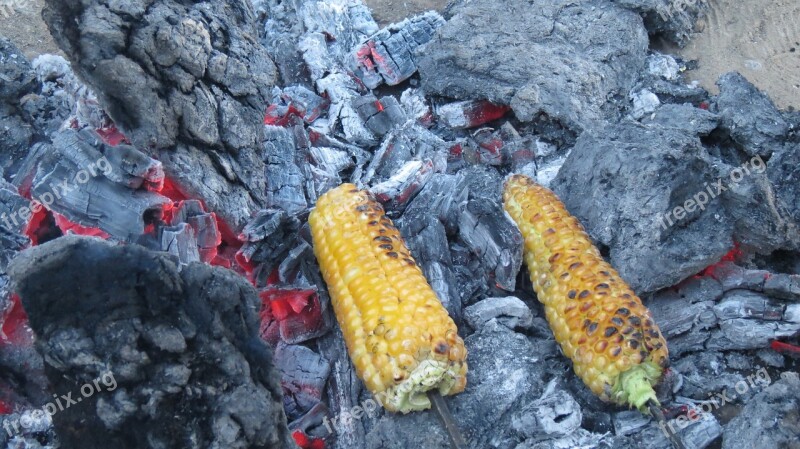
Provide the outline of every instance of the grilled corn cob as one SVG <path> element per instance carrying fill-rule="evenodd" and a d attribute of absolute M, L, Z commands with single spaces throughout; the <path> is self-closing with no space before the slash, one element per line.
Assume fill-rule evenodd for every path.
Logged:
<path fill-rule="evenodd" d="M 443 396 L 462 392 L 466 385 L 466 351 L 455 324 L 439 301 L 390 219 L 385 216 L 383 208 L 367 192 L 358 190 L 353 184 L 344 184 L 320 197 L 309 218 L 313 239 L 315 254 L 328 287 L 336 316 L 344 335 L 348 351 L 358 374 L 368 388 L 382 403 L 387 410 L 405 413 L 429 408 L 431 404 L 425 392 L 436 388 Z"/>
<path fill-rule="evenodd" d="M 646 413 L 649 400 L 658 404 L 653 388 L 668 365 L 668 349 L 665 341 L 647 308 L 593 245 L 578 220 L 569 214 L 562 202 L 550 191 L 524 176 L 516 175 L 507 180 L 504 191 L 504 207 L 523 233 L 525 259 L 538 300 L 544 304 L 548 322 L 565 355 L 572 360 L 575 372 L 594 393 L 604 400 L 623 405 L 631 405 Z"/>

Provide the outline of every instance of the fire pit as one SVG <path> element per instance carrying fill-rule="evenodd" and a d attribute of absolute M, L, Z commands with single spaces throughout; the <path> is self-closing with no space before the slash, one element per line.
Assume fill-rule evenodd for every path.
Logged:
<path fill-rule="evenodd" d="M 48 0 L 43 16 L 67 59 L 46 54 L 29 63 L 9 41 L 0 38 L 0 362 L 0 448 L 275 448 L 352 449 L 452 447 L 446 428 L 458 427 L 469 448 L 526 449 L 595 448 L 669 448 L 673 434 L 688 448 L 790 448 L 800 443 L 800 133 L 800 113 L 781 110 L 739 73 L 722 74 L 716 97 L 682 78 L 692 63 L 650 50 L 650 39 L 686 40 L 705 2 L 626 0 L 453 2 L 444 13 L 430 12 L 381 28 L 361 0 L 230 0 L 217 2 Z M 369 192 L 402 234 L 415 262 L 455 324 L 468 352 L 467 389 L 443 400 L 453 417 L 444 426 L 433 412 L 388 413 L 357 377 L 315 255 L 309 216 L 321 195 L 347 182 Z M 668 344 L 670 364 L 657 391 L 664 420 L 601 401 L 582 383 L 560 351 L 523 265 L 523 234 L 503 209 L 503 183 L 512 174 L 524 174 L 554 191 L 584 227 L 599 250 L 648 307 Z"/>

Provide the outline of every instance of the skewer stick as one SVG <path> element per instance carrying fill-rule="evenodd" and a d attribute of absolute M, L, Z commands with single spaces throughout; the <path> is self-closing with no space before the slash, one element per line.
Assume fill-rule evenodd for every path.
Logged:
<path fill-rule="evenodd" d="M 453 449 L 467 449 L 467 444 L 456 423 L 443 397 L 435 390 L 428 391 L 428 396 L 435 410 L 439 416 L 449 436 Z"/>
<path fill-rule="evenodd" d="M 669 428 L 666 425 L 667 421 L 659 405 L 652 400 L 649 400 L 647 404 L 650 412 L 653 417 L 657 420 L 659 424 L 664 424 L 661 426 L 664 430 Z M 686 449 L 686 447 L 681 440 L 678 434 L 671 432 L 667 429 L 667 433 L 669 440 L 675 449 Z"/>

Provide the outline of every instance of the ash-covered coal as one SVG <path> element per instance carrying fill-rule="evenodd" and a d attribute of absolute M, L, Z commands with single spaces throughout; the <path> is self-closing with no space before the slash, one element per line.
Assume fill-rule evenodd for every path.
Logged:
<path fill-rule="evenodd" d="M 111 446 L 126 448 L 293 448 L 286 425 L 277 373 L 268 347 L 257 337 L 259 301 L 255 290 L 245 280 L 230 271 L 192 263 L 179 272 L 172 258 L 135 246 L 115 246 L 93 238 L 66 237 L 24 252 L 9 269 L 37 336 L 37 348 L 43 353 L 52 391 L 77 399 L 66 409 L 51 416 L 63 448 L 105 448 Z M 83 390 L 96 379 L 103 379 L 100 389 L 88 395 Z"/>
<path fill-rule="evenodd" d="M 451 17 L 421 53 L 418 63 L 423 87 L 429 93 L 461 99 L 484 99 L 511 106 L 519 120 L 531 121 L 541 112 L 573 129 L 589 128 L 605 120 L 614 120 L 619 114 L 620 107 L 645 63 L 648 37 L 639 15 L 614 3 L 603 1 L 573 2 L 569 1 L 537 2 L 504 0 L 497 2 L 456 2 L 448 11 Z"/>
<path fill-rule="evenodd" d="M 245 0 L 191 4 L 169 0 L 124 2 L 48 1 L 43 15 L 56 40 L 73 64 L 77 73 L 97 94 L 109 115 L 136 147 L 158 155 L 166 172 L 188 196 L 201 198 L 236 230 L 240 230 L 253 212 L 264 205 L 265 169 L 260 153 L 265 138 L 260 125 L 276 79 L 275 67 L 265 50 L 256 40 L 258 35 L 252 4 Z"/>

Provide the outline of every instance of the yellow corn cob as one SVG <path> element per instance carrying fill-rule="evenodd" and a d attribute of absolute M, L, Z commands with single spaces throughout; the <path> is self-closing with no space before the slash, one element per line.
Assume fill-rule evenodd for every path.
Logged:
<path fill-rule="evenodd" d="M 316 257 L 329 290 L 335 313 L 343 333 L 349 353 L 359 376 L 387 410 L 405 413 L 431 407 L 426 391 L 436 389 L 443 395 L 457 394 L 466 387 L 466 350 L 455 325 L 409 252 L 397 229 L 385 215 L 383 209 L 368 192 L 361 191 L 351 184 L 344 184 L 320 197 L 309 218 Z"/>
<path fill-rule="evenodd" d="M 520 228 L 524 239 L 524 254 L 534 288 L 540 302 L 544 303 L 547 320 L 564 354 L 572 360 L 575 372 L 593 392 L 603 400 L 636 407 L 644 412 L 650 399 L 658 404 L 653 388 L 668 365 L 668 349 L 665 341 L 647 308 L 618 274 L 601 256 L 576 218 L 570 215 L 561 201 L 550 191 L 524 176 L 515 175 L 506 182 L 504 193 L 505 209 Z"/>

